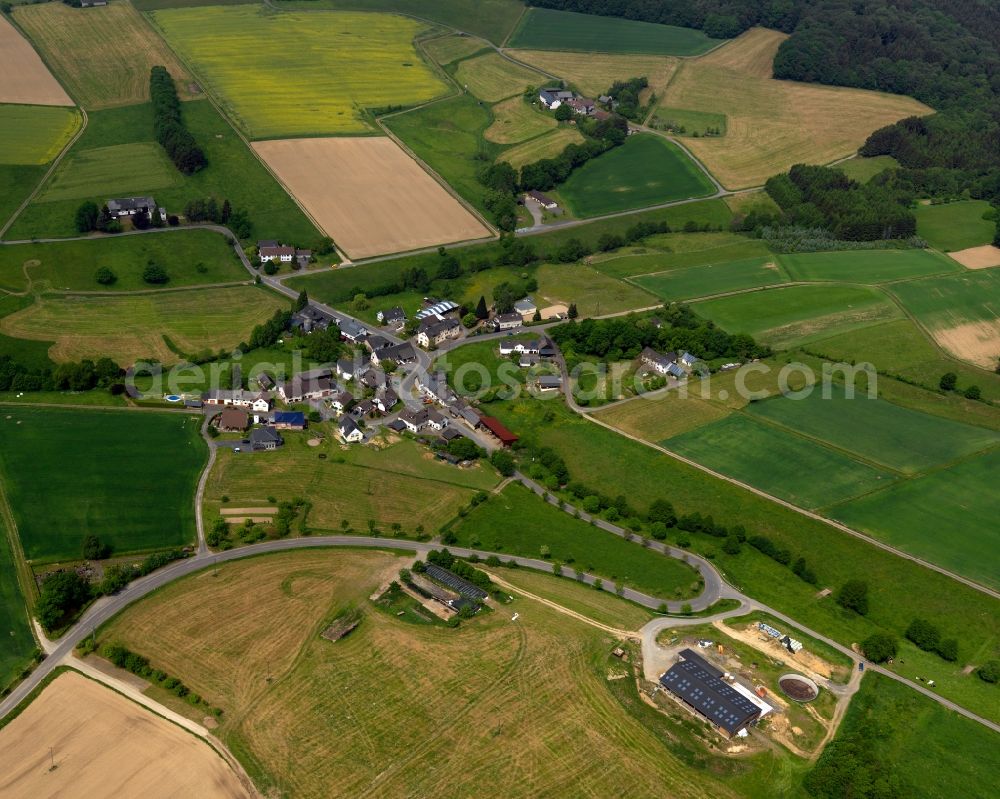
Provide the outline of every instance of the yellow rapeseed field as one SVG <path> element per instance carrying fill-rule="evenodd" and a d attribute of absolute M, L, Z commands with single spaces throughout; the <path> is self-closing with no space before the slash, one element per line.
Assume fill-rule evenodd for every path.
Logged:
<path fill-rule="evenodd" d="M 414 49 L 413 38 L 423 27 L 413 20 L 386 14 L 346 12 L 275 13 L 255 4 L 170 9 L 155 12 L 152 18 L 167 38 L 250 138 L 260 139 L 317 134 L 366 133 L 371 127 L 364 110 L 419 104 L 447 92 L 446 87 Z"/>

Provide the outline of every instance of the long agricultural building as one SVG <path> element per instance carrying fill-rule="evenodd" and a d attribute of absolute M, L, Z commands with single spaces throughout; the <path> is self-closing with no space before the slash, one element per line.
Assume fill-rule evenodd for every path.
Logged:
<path fill-rule="evenodd" d="M 738 734 L 761 717 L 762 709 L 737 691 L 724 680 L 723 673 L 690 649 L 684 649 L 679 654 L 680 660 L 661 676 L 660 684 L 687 705 L 729 736 Z"/>

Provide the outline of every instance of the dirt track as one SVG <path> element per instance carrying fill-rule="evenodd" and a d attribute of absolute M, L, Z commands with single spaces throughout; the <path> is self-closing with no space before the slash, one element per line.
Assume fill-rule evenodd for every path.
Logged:
<path fill-rule="evenodd" d="M 252 146 L 324 231 L 353 259 L 394 252 L 402 252 L 439 244 L 476 239 L 490 235 L 489 231 L 395 143 L 387 137 L 344 137 L 253 142 Z"/>
<path fill-rule="evenodd" d="M 25 711 L 0 732 L 0 795 L 33 797 L 78 796 L 141 796 L 145 799 L 164 797 L 248 797 L 247 792 L 226 763 L 206 744 L 179 727 L 151 713 L 113 691 L 71 671 L 57 677 Z"/>
<path fill-rule="evenodd" d="M 73 102 L 29 44 L 5 17 L 0 16 L 0 102 L 9 103 L 60 106 L 73 106 Z"/>

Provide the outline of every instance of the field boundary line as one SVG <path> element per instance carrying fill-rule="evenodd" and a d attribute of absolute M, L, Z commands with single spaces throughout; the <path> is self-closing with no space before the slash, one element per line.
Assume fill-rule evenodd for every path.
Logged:
<path fill-rule="evenodd" d="M 592 422 L 620 435 L 635 441 L 705 473 L 762 497 L 814 520 L 819 521 L 886 551 L 955 580 L 979 592 L 1000 600 L 1000 592 L 963 576 L 885 543 L 835 520 L 831 519 L 782 499 L 741 481 L 718 472 L 681 454 L 618 429 L 584 411 L 578 411 L 574 408 L 575 412 Z"/>

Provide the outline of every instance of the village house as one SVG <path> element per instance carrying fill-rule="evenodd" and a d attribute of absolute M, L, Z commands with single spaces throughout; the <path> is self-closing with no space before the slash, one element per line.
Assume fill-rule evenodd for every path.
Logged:
<path fill-rule="evenodd" d="M 365 327 L 351 319 L 345 319 L 340 321 L 340 329 L 342 337 L 354 343 L 362 341 L 369 335 L 369 331 Z"/>
<path fill-rule="evenodd" d="M 286 403 L 302 402 L 307 400 L 318 399 L 331 395 L 334 387 L 330 379 L 332 372 L 330 368 L 325 367 L 300 373 L 279 387 L 279 394 Z"/>
<path fill-rule="evenodd" d="M 439 317 L 425 319 L 418 328 L 417 341 L 420 346 L 427 348 L 434 346 L 446 340 L 457 338 L 461 331 L 461 326 L 457 319 L 445 319 Z"/>
<path fill-rule="evenodd" d="M 412 345 L 408 341 L 403 343 L 372 352 L 370 360 L 373 365 L 379 366 L 389 361 L 399 364 L 411 363 L 417 360 L 417 355 Z"/>
<path fill-rule="evenodd" d="M 383 414 L 388 414 L 391 410 L 399 401 L 398 393 L 390 387 L 386 387 L 375 396 L 375 403 L 379 410 Z"/>
<path fill-rule="evenodd" d="M 676 364 L 677 356 L 676 352 L 671 352 L 662 354 L 649 347 L 645 347 L 641 352 L 638 359 L 641 364 L 649 367 L 659 373 L 665 375 L 669 373 L 669 367 Z"/>
<path fill-rule="evenodd" d="M 218 429 L 223 432 L 241 432 L 247 429 L 250 424 L 247 412 L 234 408 L 226 408 L 220 413 L 218 421 Z"/>
<path fill-rule="evenodd" d="M 362 399 L 354 405 L 350 412 L 355 418 L 359 419 L 374 415 L 378 409 L 376 403 L 371 399 Z"/>
<path fill-rule="evenodd" d="M 387 378 L 386 373 L 378 369 L 369 369 L 360 376 L 359 381 L 365 388 L 373 390 L 377 389 L 387 384 Z"/>
<path fill-rule="evenodd" d="M 418 376 L 416 383 L 418 388 L 423 396 L 432 401 L 444 404 L 448 404 L 455 399 L 455 395 L 447 385 L 430 374 Z"/>
<path fill-rule="evenodd" d="M 695 356 L 688 352 L 684 352 L 680 357 L 679 362 L 681 365 L 689 369 L 690 369 L 696 364 L 698 360 Z"/>
<path fill-rule="evenodd" d="M 329 402 L 332 409 L 339 413 L 343 413 L 347 411 L 353 406 L 354 398 L 349 392 L 343 391 L 331 398 Z"/>
<path fill-rule="evenodd" d="M 540 358 L 552 358 L 555 354 L 555 350 L 553 344 L 545 337 L 537 339 L 533 339 L 522 341 L 506 339 L 501 341 L 499 345 L 499 351 L 501 355 L 509 356 L 513 354 L 528 355 L 536 355 Z"/>
<path fill-rule="evenodd" d="M 443 430 L 448 424 L 448 419 L 433 409 L 422 409 L 418 411 L 407 409 L 400 414 L 399 419 L 411 433 L 417 434 L 425 427 L 429 427 L 435 430 Z"/>
<path fill-rule="evenodd" d="M 234 390 L 213 390 L 202 393 L 202 403 L 209 405 L 220 405 L 247 408 L 258 413 L 264 413 L 270 410 L 273 404 L 273 396 L 271 392 L 264 391 L 256 392 L 240 389 Z"/>
<path fill-rule="evenodd" d="M 266 372 L 262 372 L 256 376 L 256 382 L 260 389 L 264 391 L 269 391 L 275 388 L 275 382 L 273 376 Z"/>
<path fill-rule="evenodd" d="M 595 113 L 595 104 L 593 99 L 582 97 L 575 97 L 569 100 L 565 103 L 576 113 L 580 115 L 589 116 Z"/>
<path fill-rule="evenodd" d="M 326 330 L 332 325 L 336 325 L 337 321 L 334 316 L 310 303 L 302 309 L 293 313 L 289 325 L 292 330 L 299 329 L 306 333 L 310 333 L 314 330 Z"/>
<path fill-rule="evenodd" d="M 308 263 L 312 256 L 311 250 L 297 248 L 287 245 L 281 245 L 275 240 L 263 240 L 258 242 L 258 255 L 262 263 L 277 261 L 281 263 L 290 263 L 296 260 L 302 266 Z"/>
<path fill-rule="evenodd" d="M 514 303 L 514 311 L 520 314 L 525 321 L 529 321 L 533 316 L 537 310 L 536 305 L 531 297 L 526 297 Z"/>
<path fill-rule="evenodd" d="M 539 100 L 546 109 L 554 111 L 563 103 L 573 99 L 575 95 L 572 91 L 549 87 L 550 88 L 543 88 L 539 90 Z"/>
<path fill-rule="evenodd" d="M 140 196 L 138 197 L 116 198 L 108 200 L 106 204 L 111 215 L 120 218 L 133 216 L 138 213 L 152 214 L 156 208 L 156 204 L 154 198 L 147 196 Z"/>
<path fill-rule="evenodd" d="M 512 312 L 495 316 L 492 322 L 493 328 L 497 331 L 511 330 L 521 326 L 523 323 L 523 318 L 520 313 Z"/>
<path fill-rule="evenodd" d="M 398 305 L 388 309 L 378 311 L 376 315 L 377 320 L 387 327 L 391 327 L 398 330 L 404 326 L 407 320 L 406 312 Z"/>
<path fill-rule="evenodd" d="M 284 441 L 281 435 L 272 427 L 259 427 L 252 430 L 247 440 L 252 451 L 261 451 L 274 450 L 278 447 L 283 445 Z"/>
<path fill-rule="evenodd" d="M 367 350 L 370 352 L 392 346 L 392 342 L 382 336 L 377 334 L 369 335 L 364 341 L 364 344 Z"/>
<path fill-rule="evenodd" d="M 364 441 L 364 434 L 360 427 L 352 416 L 345 414 L 341 418 L 338 424 L 338 430 L 341 437 L 345 443 L 356 443 Z"/>

